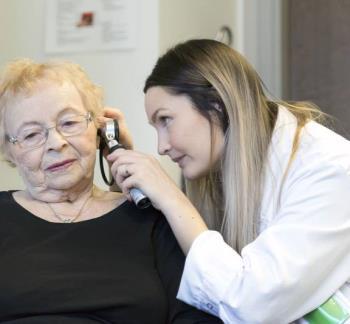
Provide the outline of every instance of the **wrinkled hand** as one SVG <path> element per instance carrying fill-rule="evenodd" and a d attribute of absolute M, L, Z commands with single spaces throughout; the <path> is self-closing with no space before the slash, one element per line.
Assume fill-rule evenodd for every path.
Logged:
<path fill-rule="evenodd" d="M 158 160 L 154 157 L 140 152 L 122 149 L 118 149 L 107 156 L 107 160 L 112 163 L 111 172 L 116 182 L 128 199 L 131 200 L 129 192 L 131 188 L 138 188 L 151 200 L 154 207 L 160 210 L 164 213 L 170 208 L 173 208 L 174 201 L 178 199 L 183 200 L 185 196 L 161 166 Z"/>
<path fill-rule="evenodd" d="M 103 111 L 103 116 L 98 116 L 97 120 L 99 125 L 99 127 L 103 127 L 107 121 L 111 119 L 115 119 L 118 121 L 119 129 L 119 141 L 124 147 L 128 149 L 132 149 L 133 147 L 133 143 L 131 134 L 126 124 L 125 116 L 124 115 L 121 111 L 121 110 L 115 108 L 105 107 Z"/>

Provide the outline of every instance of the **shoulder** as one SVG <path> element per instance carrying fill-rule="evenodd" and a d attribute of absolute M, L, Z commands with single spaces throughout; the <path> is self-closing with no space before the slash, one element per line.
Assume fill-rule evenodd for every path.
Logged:
<path fill-rule="evenodd" d="M 294 198 L 298 198 L 306 200 L 309 196 L 330 200 L 331 196 L 334 202 L 345 196 L 340 192 L 342 191 L 350 195 L 350 142 L 341 136 L 329 129 L 313 121 L 308 123 L 300 133 L 299 144 L 295 155 L 289 166 L 297 124 L 296 119 L 286 108 L 280 107 L 279 114 L 273 134 L 269 151 L 268 161 L 266 171 L 264 193 L 262 208 L 263 217 L 271 218 L 271 214 L 275 214 L 279 207 L 281 201 L 279 200 L 284 198 L 289 201 Z"/>
<path fill-rule="evenodd" d="M 93 191 L 94 199 L 95 199 L 102 202 L 116 201 L 121 200 L 126 197 L 120 192 L 108 191 L 107 191 L 100 188 L 95 185 L 94 186 Z"/>
<path fill-rule="evenodd" d="M 293 162 L 294 166 L 315 167 L 339 167 L 348 172 L 350 169 L 350 141 L 341 136 L 330 129 L 314 121 L 311 121 L 305 125 L 300 134 L 297 151 Z M 295 134 L 296 134 L 297 124 L 295 116 L 284 107 L 280 105 L 278 116 L 272 138 L 270 150 L 270 163 L 279 170 L 283 174 L 291 156 Z"/>
<path fill-rule="evenodd" d="M 0 191 L 0 205 L 1 211 L 0 213 L 1 227 L 10 219 L 14 220 L 14 217 L 7 217 L 9 216 L 16 215 L 20 213 L 21 209 L 19 207 L 18 209 L 18 204 L 15 199 L 14 200 L 13 194 L 19 192 L 17 191 Z"/>
<path fill-rule="evenodd" d="M 301 134 L 300 141 L 295 158 L 292 162 L 287 174 L 283 185 L 282 200 L 301 205 L 307 206 L 311 209 L 316 207 L 312 205 L 319 205 L 328 211 L 329 215 L 336 212 L 345 219 L 350 211 L 348 200 L 350 193 L 350 142 L 341 136 L 329 129 L 315 122 L 309 122 L 304 128 Z"/>
<path fill-rule="evenodd" d="M 11 196 L 12 198 L 12 193 L 14 192 L 10 191 L 0 191 L 0 203 L 1 205 L 10 203 L 12 201 Z"/>
<path fill-rule="evenodd" d="M 161 222 L 163 215 L 157 210 L 153 206 L 143 209 L 138 208 L 135 204 L 136 203 L 125 200 L 114 208 L 113 212 L 117 217 L 116 218 L 125 225 L 131 226 L 139 231 L 144 231 L 148 233 L 152 233 L 162 227 Z"/>
<path fill-rule="evenodd" d="M 350 174 L 350 141 L 329 129 L 313 121 L 307 124 L 304 129 L 301 136 L 299 148 L 300 152 L 298 155 L 301 161 L 305 164 L 312 164 L 322 166 L 331 166 L 339 168 Z"/>
<path fill-rule="evenodd" d="M 122 205 L 126 200 L 126 196 L 119 192 L 104 191 L 100 190 L 95 190 L 94 197 L 95 201 L 99 204 L 99 208 L 102 210 L 106 209 L 106 211 L 110 211 L 115 209 Z"/>
<path fill-rule="evenodd" d="M 311 121 L 303 128 L 300 139 L 295 158 L 292 162 L 290 169 L 287 176 L 286 183 L 294 184 L 301 183 L 305 186 L 308 184 L 313 184 L 313 190 L 324 189 L 323 187 L 326 186 L 335 192 L 346 188 L 350 188 L 350 142 L 346 139 L 326 127 L 315 122 Z"/>
<path fill-rule="evenodd" d="M 167 220 L 165 216 L 161 213 L 157 211 L 153 229 L 153 241 L 155 245 L 155 248 L 161 250 L 165 251 L 166 250 L 172 250 L 172 251 L 177 253 L 179 251 L 182 256 L 182 251 L 181 251 L 177 241 Z"/>

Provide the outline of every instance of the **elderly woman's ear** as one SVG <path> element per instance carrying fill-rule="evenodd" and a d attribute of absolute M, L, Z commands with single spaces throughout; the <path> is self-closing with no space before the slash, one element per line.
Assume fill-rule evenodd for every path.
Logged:
<path fill-rule="evenodd" d="M 16 167 L 16 164 L 13 156 L 10 151 L 10 148 L 8 147 L 9 143 L 5 144 L 4 150 L 2 158 L 12 167 Z"/>
<path fill-rule="evenodd" d="M 96 145 L 97 149 L 99 149 L 101 138 L 99 134 L 99 132 L 97 132 L 96 141 Z"/>

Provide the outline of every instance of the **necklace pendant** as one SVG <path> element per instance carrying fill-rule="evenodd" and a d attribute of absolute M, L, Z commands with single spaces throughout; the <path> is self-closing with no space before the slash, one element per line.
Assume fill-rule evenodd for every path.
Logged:
<path fill-rule="evenodd" d="M 63 223 L 73 223 L 81 214 L 84 208 L 90 200 L 92 197 L 93 196 L 89 196 L 85 201 L 82 206 L 81 206 L 79 211 L 74 217 L 68 218 L 61 217 L 59 214 L 57 214 L 50 204 L 51 203 L 47 203 L 47 205 L 50 209 L 51 210 L 53 215 Z"/>

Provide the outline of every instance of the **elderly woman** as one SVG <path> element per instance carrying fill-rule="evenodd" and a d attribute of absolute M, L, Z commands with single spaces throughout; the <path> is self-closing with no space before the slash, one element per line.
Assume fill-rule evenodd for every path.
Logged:
<path fill-rule="evenodd" d="M 97 132 L 103 104 L 100 89 L 91 82 L 81 68 L 74 64 L 61 62 L 40 64 L 27 60 L 19 60 L 7 65 L 0 86 L 0 141 L 1 152 L 8 161 L 17 168 L 25 184 L 25 190 L 0 193 L 0 259 L 1 265 L 0 288 L 0 322 L 12 323 L 215 323 L 222 322 L 175 299 L 183 266 L 184 258 L 164 217 L 154 209 L 139 210 L 120 193 L 103 191 L 93 184 L 95 158 L 99 140 Z"/>

